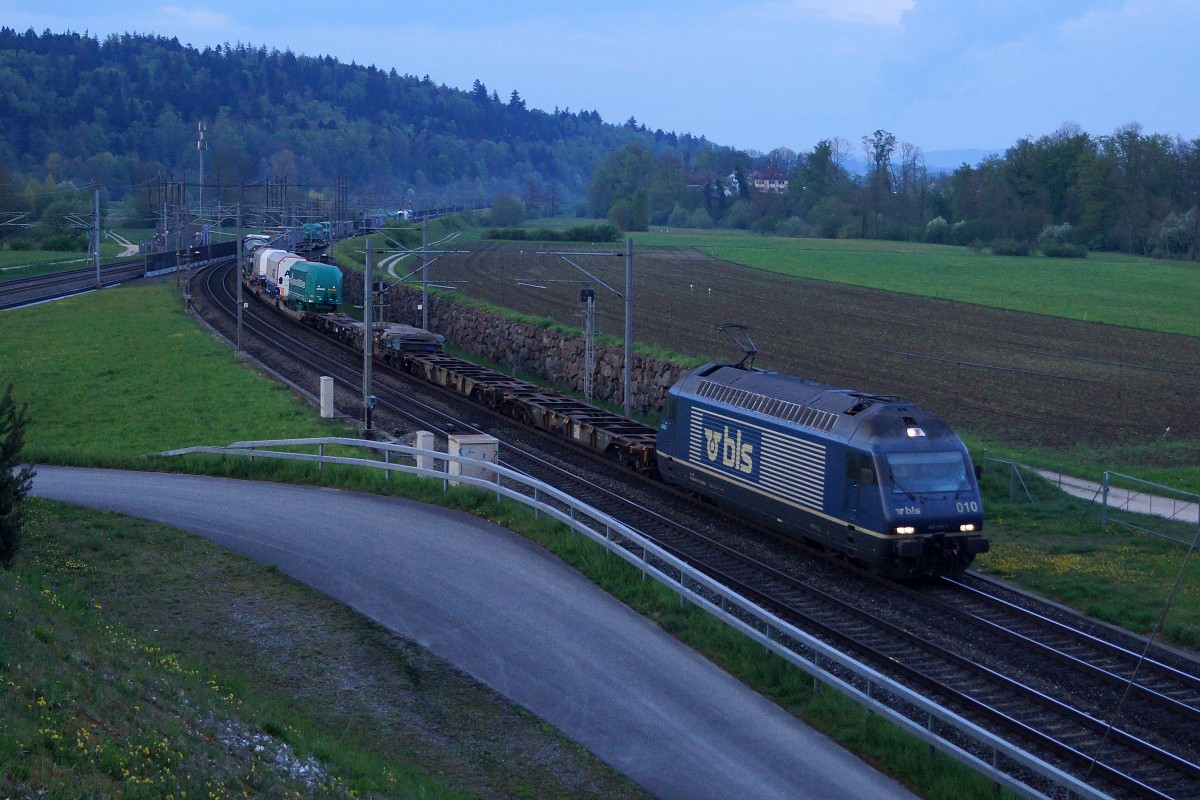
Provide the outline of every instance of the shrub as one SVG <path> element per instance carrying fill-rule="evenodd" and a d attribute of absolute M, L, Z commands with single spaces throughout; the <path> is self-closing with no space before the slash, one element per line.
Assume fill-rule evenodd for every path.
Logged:
<path fill-rule="evenodd" d="M 1020 243 L 1010 239 L 995 241 L 991 246 L 992 255 L 1007 256 L 1030 256 L 1030 247 L 1026 244 Z"/>
<path fill-rule="evenodd" d="M 911 229 L 906 225 L 899 223 L 888 223 L 882 227 L 878 234 L 879 239 L 891 241 L 909 241 L 911 237 Z"/>
<path fill-rule="evenodd" d="M 726 214 L 721 223 L 721 227 L 736 229 L 750 229 L 752 225 L 754 216 L 754 210 L 750 203 L 744 200 L 738 199 L 733 205 Z"/>
<path fill-rule="evenodd" d="M 953 244 L 964 246 L 970 246 L 976 241 L 991 241 L 997 238 L 996 224 L 982 220 L 962 220 L 953 224 L 951 231 L 951 240 Z"/>
<path fill-rule="evenodd" d="M 943 244 L 947 242 L 949 237 L 950 226 L 944 217 L 938 216 L 929 221 L 925 227 L 925 241 L 931 243 Z"/>
<path fill-rule="evenodd" d="M 608 213 L 608 221 L 616 228 L 627 231 L 648 231 L 650 216 L 647 191 L 640 189 L 632 196 L 622 196 L 615 199 Z"/>
<path fill-rule="evenodd" d="M 1043 246 L 1054 243 L 1067 243 L 1071 234 L 1072 226 L 1068 223 L 1063 223 L 1059 225 L 1047 225 L 1042 231 L 1038 238 L 1039 246 Z"/>
<path fill-rule="evenodd" d="M 487 239 L 504 240 L 513 240 L 522 241 L 527 239 L 527 232 L 522 228 L 513 228 L 490 228 L 483 234 L 483 238 Z"/>
<path fill-rule="evenodd" d="M 86 250 L 88 247 L 86 238 L 80 235 L 67 234 L 66 233 L 48 236 L 41 241 L 41 248 L 46 251 L 63 252 L 76 252 Z"/>
<path fill-rule="evenodd" d="M 776 230 L 777 235 L 795 238 L 800 238 L 811 237 L 813 234 L 812 226 L 804 220 L 798 217 L 793 216 L 779 223 Z"/>
<path fill-rule="evenodd" d="M 528 229 L 515 227 L 499 228 L 491 228 L 483 233 L 482 238 L 492 240 L 596 242 L 597 243 L 619 241 L 620 231 L 611 224 L 603 224 L 574 226 L 565 230 L 546 228 Z"/>
<path fill-rule="evenodd" d="M 851 220 L 841 224 L 832 235 L 832 238 L 843 239 L 859 239 L 864 238 L 863 233 L 863 228 L 861 220 Z M 826 234 L 822 234 L 824 238 Z"/>
<path fill-rule="evenodd" d="M 1088 251 L 1086 247 L 1082 245 L 1074 245 L 1067 243 L 1055 242 L 1051 241 L 1040 244 L 1040 249 L 1045 256 L 1053 258 L 1086 258 Z"/>
<path fill-rule="evenodd" d="M 861 219 L 852 214 L 848 206 L 834 197 L 825 197 L 815 204 L 807 217 L 814 230 L 814 235 L 823 238 L 860 238 L 862 231 Z"/>
<path fill-rule="evenodd" d="M 490 216 L 492 224 L 502 227 L 513 227 L 524 221 L 525 215 L 525 209 L 523 203 L 512 195 L 500 194 L 493 199 Z"/>
<path fill-rule="evenodd" d="M 706 210 L 702 208 L 698 208 L 689 215 L 686 227 L 693 228 L 702 228 L 706 229 L 714 227 L 714 223 L 712 218 Z"/>
<path fill-rule="evenodd" d="M 767 216 L 756 221 L 752 224 L 751 229 L 754 233 L 770 235 L 776 233 L 780 222 L 777 217 Z"/>
<path fill-rule="evenodd" d="M 603 223 L 594 225 L 580 226 L 574 226 L 566 231 L 566 240 L 581 242 L 615 242 L 620 240 L 620 230 L 608 223 Z"/>

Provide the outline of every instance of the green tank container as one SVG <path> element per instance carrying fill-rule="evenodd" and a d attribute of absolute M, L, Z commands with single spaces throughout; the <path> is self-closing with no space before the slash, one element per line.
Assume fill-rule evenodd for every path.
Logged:
<path fill-rule="evenodd" d="M 295 311 L 324 312 L 336 311 L 342 298 L 342 274 L 338 268 L 331 265 L 305 261 L 301 261 L 292 265 L 290 269 L 287 305 Z"/>

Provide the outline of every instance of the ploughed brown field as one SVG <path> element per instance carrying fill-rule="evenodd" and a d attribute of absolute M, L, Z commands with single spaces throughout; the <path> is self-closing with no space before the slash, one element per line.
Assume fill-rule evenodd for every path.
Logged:
<path fill-rule="evenodd" d="M 1148 447 L 1158 442 L 1199 441 L 1200 339 L 995 309 L 838 284 L 788 278 L 717 260 L 693 250 L 649 249 L 634 252 L 634 339 L 676 352 L 721 360 L 740 358 L 739 352 L 714 328 L 720 322 L 749 324 L 759 351 L 756 365 L 874 394 L 900 395 L 945 417 L 962 432 L 1017 447 L 1137 449 L 1140 462 L 1177 463 L 1193 448 Z M 444 284 L 452 282 L 467 296 L 582 328 L 581 280 L 595 287 L 598 332 L 622 337 L 624 302 L 556 256 L 535 254 L 537 250 L 579 251 L 573 244 L 490 243 L 477 245 L 470 255 L 445 255 L 430 267 L 429 281 Z M 624 257 L 570 256 L 571 260 L 616 290 L 624 291 Z"/>

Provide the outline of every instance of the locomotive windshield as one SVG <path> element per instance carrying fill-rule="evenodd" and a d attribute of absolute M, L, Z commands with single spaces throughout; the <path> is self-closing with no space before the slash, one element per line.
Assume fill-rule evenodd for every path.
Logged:
<path fill-rule="evenodd" d="M 960 452 L 925 452 L 921 453 L 892 453 L 885 455 L 891 475 L 893 492 L 903 494 L 957 492 L 971 489 L 965 462 Z"/>

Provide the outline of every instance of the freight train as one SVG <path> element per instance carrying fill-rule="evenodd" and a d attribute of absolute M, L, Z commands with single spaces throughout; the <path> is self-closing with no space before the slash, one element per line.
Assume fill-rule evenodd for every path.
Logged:
<path fill-rule="evenodd" d="M 286 315 L 341 341 L 361 352 L 365 323 L 339 312 L 338 308 L 342 299 L 343 275 L 337 267 L 329 264 L 307 261 L 303 256 L 271 246 L 278 241 L 271 233 L 249 234 L 243 238 L 243 255 L 241 261 L 241 279 L 247 288 L 265 302 Z M 419 352 L 439 352 L 444 350 L 444 337 L 409 325 L 376 322 L 372 326 L 373 355 L 392 365 L 404 369 L 404 355 Z"/>
<path fill-rule="evenodd" d="M 413 326 L 397 323 L 373 322 L 372 327 L 373 357 L 402 370 L 406 369 L 408 356 L 418 353 L 441 353 L 444 349 L 444 337 Z M 357 319 L 340 314 L 310 315 L 305 321 L 311 326 L 346 344 L 361 353 L 363 345 L 363 335 L 366 325 Z"/>
<path fill-rule="evenodd" d="M 882 575 L 899 579 L 959 574 L 990 545 L 983 535 L 983 505 L 969 452 L 948 424 L 927 410 L 894 396 L 867 394 L 755 368 L 752 353 L 740 363 L 710 363 L 686 374 L 671 388 L 657 429 L 447 354 L 442 337 L 408 325 L 374 323 L 370 337 L 375 356 L 410 375 L 451 390 L 503 414 L 682 489 L 775 531 L 838 552 Z M 247 279 L 265 301 L 361 351 L 365 324 L 327 309 L 329 294 L 314 298 L 309 284 L 288 283 L 296 274 L 306 274 L 298 256 L 272 254 L 261 239 L 246 260 Z"/>
<path fill-rule="evenodd" d="M 709 364 L 684 375 L 671 389 L 657 429 L 443 353 L 437 348 L 410 352 L 393 351 L 393 364 L 425 381 L 441 385 L 512 417 L 662 480 L 775 531 L 836 551 L 880 574 L 900 579 L 959 574 L 990 545 L 982 536 L 984 507 L 968 451 L 946 422 L 930 412 L 897 397 L 866 394 L 738 364 Z"/>
<path fill-rule="evenodd" d="M 243 238 L 243 252 L 241 260 L 242 280 L 250 291 L 294 318 L 303 319 L 308 315 L 336 312 L 342 300 L 343 276 L 336 266 L 307 260 L 302 256 L 284 249 L 273 247 L 270 234 L 252 234 Z"/>

